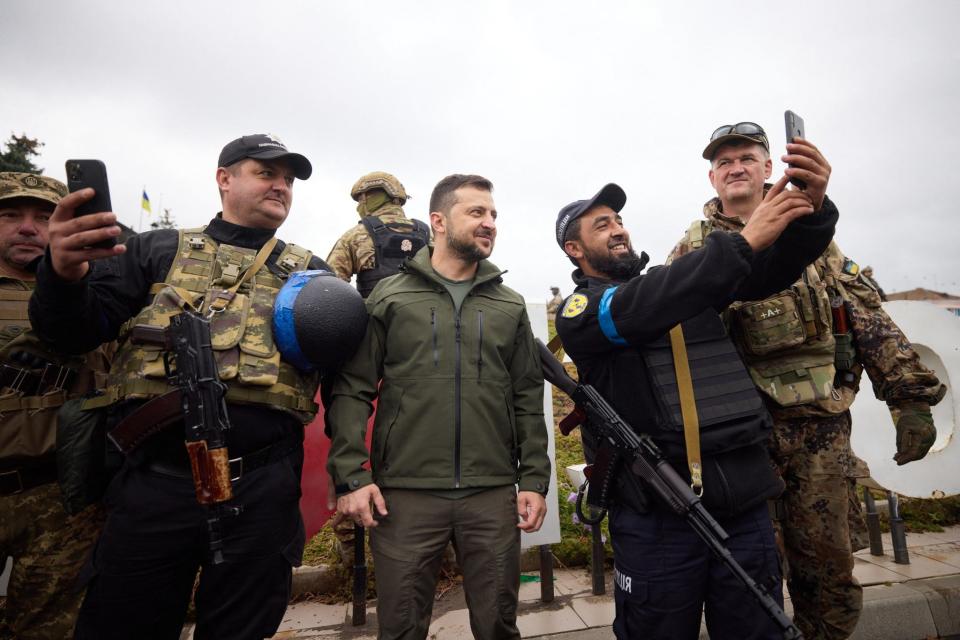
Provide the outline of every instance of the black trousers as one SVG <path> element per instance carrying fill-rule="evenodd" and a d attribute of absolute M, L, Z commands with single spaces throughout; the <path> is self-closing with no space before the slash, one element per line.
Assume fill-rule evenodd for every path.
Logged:
<path fill-rule="evenodd" d="M 250 472 L 234 483 L 234 498 L 229 504 L 242 506 L 241 514 L 222 520 L 224 562 L 215 566 L 211 561 L 205 509 L 196 503 L 192 479 L 173 477 L 127 463 L 114 479 L 105 498 L 108 511 L 107 521 L 85 572 L 87 592 L 76 628 L 77 639 L 178 639 L 196 581 L 196 639 L 259 639 L 275 634 L 287 607 L 291 589 L 292 566 L 300 564 L 304 543 L 304 528 L 299 509 L 300 483 L 303 456 L 302 448 L 285 458 Z"/>
<path fill-rule="evenodd" d="M 615 598 L 616 616 L 612 627 L 618 639 L 695 640 L 700 636 L 701 613 L 705 613 L 708 632 L 713 640 L 781 640 L 782 634 L 733 574 L 717 559 L 683 519 L 661 508 L 642 514 L 627 507 L 613 507 L 610 511 L 610 528 L 615 560 Z M 768 587 L 772 597 L 783 607 L 782 585 L 772 526 L 766 504 L 762 504 L 736 516 L 717 520 L 730 536 L 726 544 L 734 557 L 755 581 Z"/>

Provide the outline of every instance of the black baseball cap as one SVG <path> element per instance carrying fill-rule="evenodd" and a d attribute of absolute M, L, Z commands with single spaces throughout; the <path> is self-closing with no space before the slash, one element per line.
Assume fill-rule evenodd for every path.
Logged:
<path fill-rule="evenodd" d="M 218 161 L 218 167 L 227 167 L 247 158 L 262 160 L 271 160 L 282 158 L 289 160 L 295 172 L 295 176 L 302 181 L 308 179 L 312 173 L 312 166 L 305 156 L 288 151 L 287 147 L 278 139 L 270 134 L 251 134 L 236 139 L 230 142 L 222 149 Z"/>
<path fill-rule="evenodd" d="M 606 205 L 616 212 L 620 212 L 625 204 L 626 195 L 622 188 L 616 184 L 608 183 L 594 197 L 588 200 L 578 200 L 567 205 L 560 210 L 556 223 L 556 239 L 559 246 L 563 249 L 567 229 L 570 223 L 594 207 L 600 205 Z"/>

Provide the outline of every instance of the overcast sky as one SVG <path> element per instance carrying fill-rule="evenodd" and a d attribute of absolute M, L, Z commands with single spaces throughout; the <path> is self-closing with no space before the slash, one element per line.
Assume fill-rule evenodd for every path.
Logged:
<path fill-rule="evenodd" d="M 958 182 L 951 162 L 960 144 L 960 2 L 945 0 L 835 2 L 750 2 L 570 2 L 566 1 L 262 2 L 4 0 L 0 49 L 0 137 L 21 132 L 45 142 L 39 164 L 60 180 L 66 158 L 91 157 L 106 161 L 115 209 L 124 223 L 138 227 L 140 190 L 145 185 L 155 211 L 168 207 L 181 226 L 205 224 L 220 207 L 214 177 L 218 152 L 227 141 L 247 133 L 270 132 L 313 161 L 313 178 L 295 185 L 292 212 L 279 235 L 325 257 L 338 236 L 358 219 L 348 189 L 360 174 L 379 169 L 396 174 L 412 195 L 407 214 L 426 219 L 430 189 L 441 177 L 457 171 L 489 176 L 500 215 L 493 261 L 509 271 L 505 281 L 526 296 L 543 299 L 553 284 L 570 293 L 570 266 L 552 238 L 556 213 L 567 202 L 591 196 L 606 182 L 618 182 L 629 195 L 623 214 L 634 245 L 660 263 L 712 194 L 701 153 L 714 127 L 749 119 L 766 127 L 773 147 L 775 179 L 782 171 L 784 109 L 792 109 L 805 118 L 808 136 L 834 166 L 828 192 L 842 212 L 836 240 L 849 258 L 874 267 L 876 277 L 889 292 L 919 286 L 960 293 L 960 259 L 957 247 Z"/>

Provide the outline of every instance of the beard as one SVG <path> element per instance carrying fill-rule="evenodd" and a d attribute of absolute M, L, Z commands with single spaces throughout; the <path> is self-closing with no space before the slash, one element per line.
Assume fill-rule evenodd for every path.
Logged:
<path fill-rule="evenodd" d="M 644 262 L 631 247 L 628 253 L 618 256 L 614 256 L 607 251 L 595 253 L 585 249 L 584 258 L 593 270 L 606 276 L 612 280 L 628 280 L 643 266 Z"/>
<path fill-rule="evenodd" d="M 490 250 L 484 249 L 468 239 L 463 239 L 459 236 L 455 234 L 450 234 L 447 241 L 448 248 L 456 257 L 468 263 L 476 263 L 484 259 L 488 258 L 492 250 L 492 244 L 494 239 L 492 235 L 488 235 L 482 236 L 491 239 L 491 246 Z"/>

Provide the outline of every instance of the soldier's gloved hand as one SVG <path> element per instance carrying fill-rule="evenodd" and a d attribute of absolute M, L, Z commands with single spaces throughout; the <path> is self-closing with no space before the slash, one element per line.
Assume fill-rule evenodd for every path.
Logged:
<path fill-rule="evenodd" d="M 909 462 L 922 459 L 933 445 L 936 438 L 936 430 L 929 404 L 921 402 L 911 402 L 898 407 L 900 416 L 896 424 L 897 438 L 896 442 L 897 450 L 894 459 L 898 465 L 903 465 Z"/>

